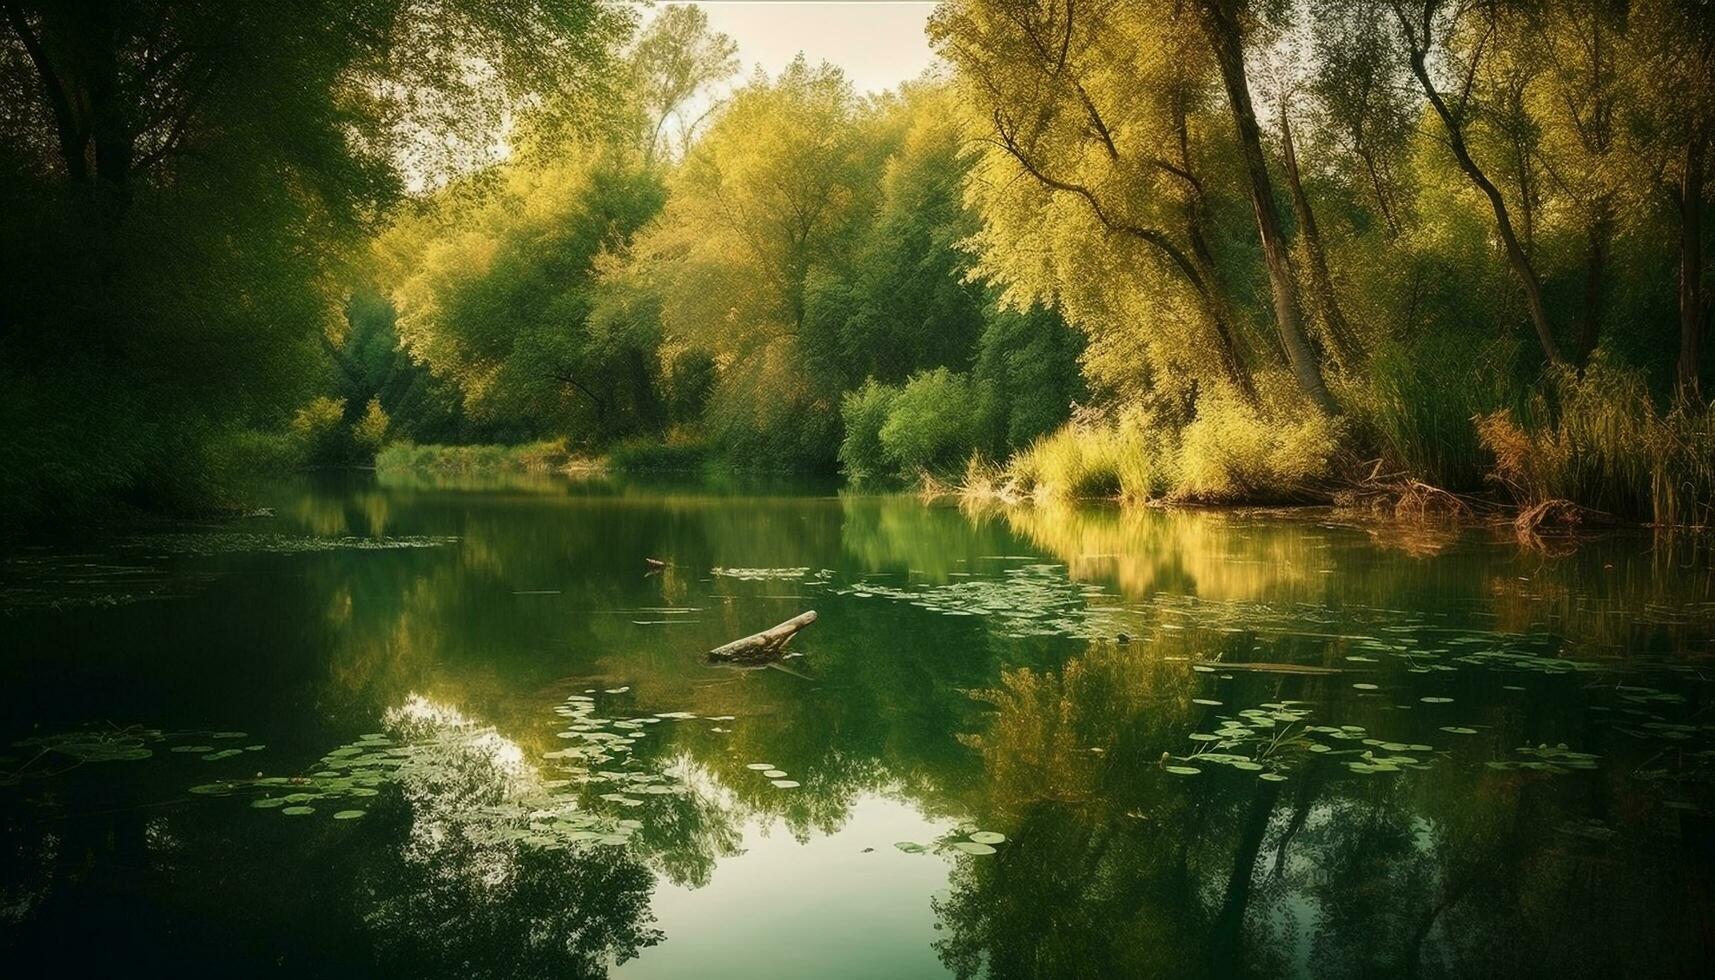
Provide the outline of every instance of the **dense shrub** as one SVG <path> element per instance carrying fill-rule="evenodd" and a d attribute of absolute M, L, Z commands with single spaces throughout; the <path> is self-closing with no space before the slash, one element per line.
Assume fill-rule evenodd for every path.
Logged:
<path fill-rule="evenodd" d="M 978 403 L 973 385 L 966 377 L 940 368 L 919 373 L 908 380 L 894 399 L 878 435 L 885 456 L 900 473 L 934 472 L 963 461 L 974 449 L 978 430 Z"/>
<path fill-rule="evenodd" d="M 1259 381 L 1263 404 L 1254 407 L 1222 389 L 1201 400 L 1197 416 L 1182 432 L 1176 496 L 1207 501 L 1293 498 L 1332 476 L 1329 463 L 1342 441 L 1343 423 L 1316 411 L 1294 391 L 1286 378 L 1265 375 Z"/>
<path fill-rule="evenodd" d="M 344 400 L 325 396 L 319 396 L 312 399 L 297 410 L 289 427 L 290 435 L 297 445 L 303 459 L 314 464 L 344 463 L 350 457 L 350 434 L 344 427 Z"/>
<path fill-rule="evenodd" d="M 564 439 L 543 441 L 512 446 L 488 445 L 461 446 L 423 445 L 401 442 L 390 443 L 376 456 L 375 465 L 379 471 L 414 470 L 439 473 L 510 472 L 546 472 L 565 469 L 581 462 Z"/>
<path fill-rule="evenodd" d="M 746 359 L 743 368 L 726 372 L 715 387 L 705 415 L 705 432 L 724 464 L 738 470 L 765 471 L 825 472 L 833 469 L 838 448 L 839 412 L 839 389 L 805 373 L 795 344 L 774 344 Z"/>
<path fill-rule="evenodd" d="M 1171 448 L 1163 448 L 1164 431 L 1151 431 L 1142 412 L 1129 412 L 1116 423 L 1087 419 L 1077 420 L 1035 442 L 1028 450 L 1019 454 L 1010 468 L 1010 493 L 1048 499 L 1069 499 L 1113 497 L 1140 502 L 1163 496 L 1170 489 Z"/>
<path fill-rule="evenodd" d="M 893 473 L 885 454 L 879 434 L 900 391 L 897 387 L 880 384 L 871 378 L 863 387 L 847 393 L 843 398 L 841 412 L 844 434 L 839 453 L 840 467 L 848 478 L 858 481 L 876 479 Z"/>
<path fill-rule="evenodd" d="M 377 397 L 372 397 L 367 404 L 364 414 L 352 425 L 352 440 L 359 456 L 370 461 L 385 443 L 391 420 Z"/>

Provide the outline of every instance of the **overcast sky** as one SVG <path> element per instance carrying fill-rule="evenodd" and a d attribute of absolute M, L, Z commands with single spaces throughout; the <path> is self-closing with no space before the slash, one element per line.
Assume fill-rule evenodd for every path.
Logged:
<path fill-rule="evenodd" d="M 736 81 L 742 82 L 758 64 L 774 76 L 801 51 L 813 62 L 825 60 L 841 67 L 859 92 L 885 90 L 918 76 L 934 59 L 924 35 L 924 24 L 936 4 L 925 0 L 700 0 L 696 4 L 706 11 L 712 29 L 727 34 L 737 42 L 743 69 Z"/>

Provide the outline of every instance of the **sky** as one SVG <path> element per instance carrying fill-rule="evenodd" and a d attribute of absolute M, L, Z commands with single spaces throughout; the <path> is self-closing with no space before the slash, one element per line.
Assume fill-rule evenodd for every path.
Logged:
<path fill-rule="evenodd" d="M 712 29 L 731 36 L 738 44 L 742 70 L 736 81 L 743 81 L 758 63 L 771 75 L 775 75 L 801 51 L 813 62 L 825 60 L 842 68 L 859 92 L 887 90 L 916 77 L 935 60 L 924 34 L 924 25 L 935 5 L 931 0 L 699 0 L 698 5 L 707 13 Z"/>

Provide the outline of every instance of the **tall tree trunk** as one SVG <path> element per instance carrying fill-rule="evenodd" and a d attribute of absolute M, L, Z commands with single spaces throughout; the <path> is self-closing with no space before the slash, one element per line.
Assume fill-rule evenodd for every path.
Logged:
<path fill-rule="evenodd" d="M 1688 143 L 1678 196 L 1681 215 L 1679 278 L 1680 347 L 1677 368 L 1678 387 L 1681 395 L 1689 400 L 1701 399 L 1699 365 L 1703 314 L 1701 221 L 1702 217 L 1704 168 L 1707 138 L 1706 126 L 1697 125 Z"/>
<path fill-rule="evenodd" d="M 1506 255 L 1525 292 L 1530 318 L 1545 356 L 1553 364 L 1565 364 L 1554 337 L 1544 301 L 1539 278 L 1515 231 L 1507 206 L 1501 193 L 1472 157 L 1465 141 L 1461 123 L 1453 114 L 1432 82 L 1426 67 L 1426 56 L 1431 41 L 1428 35 L 1430 19 L 1427 13 L 1424 19 L 1424 34 L 1420 39 L 1399 3 L 1392 4 L 1408 47 L 1411 70 L 1443 126 L 1458 164 L 1467 177 L 1489 200 Z"/>
<path fill-rule="evenodd" d="M 1573 362 L 1580 370 L 1586 365 L 1600 341 L 1603 288 L 1612 229 L 1609 207 L 1605 200 L 1596 205 L 1595 213 L 1587 228 L 1584 293 L 1575 331 Z"/>
<path fill-rule="evenodd" d="M 1326 259 L 1325 252 L 1312 208 L 1303 186 L 1289 120 L 1289 113 L 1283 103 L 1281 116 L 1284 162 L 1295 214 L 1303 239 L 1312 285 L 1325 336 L 1342 368 L 1350 370 L 1362 360 L 1362 348 L 1340 307 Z"/>
<path fill-rule="evenodd" d="M 90 133 L 78 117 L 65 83 L 37 32 L 37 27 L 30 24 L 18 0 L 4 0 L 3 6 L 9 23 L 20 40 L 42 86 L 55 121 L 57 141 L 67 176 L 73 182 L 82 183 L 88 179 L 88 167 L 85 157 Z"/>
<path fill-rule="evenodd" d="M 1250 97 L 1238 17 L 1233 0 L 1203 0 L 1203 26 L 1218 61 L 1234 119 L 1269 278 L 1276 324 L 1290 367 L 1301 389 L 1321 411 L 1335 415 L 1339 411 L 1325 384 L 1318 360 L 1302 329 L 1299 298 L 1288 249 L 1280 226 L 1275 197 L 1262 150 L 1260 132 Z"/>

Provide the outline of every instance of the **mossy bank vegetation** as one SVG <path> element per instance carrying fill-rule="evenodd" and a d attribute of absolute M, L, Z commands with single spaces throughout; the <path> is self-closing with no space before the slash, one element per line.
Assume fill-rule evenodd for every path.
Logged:
<path fill-rule="evenodd" d="M 234 502 L 235 476 L 304 465 L 537 470 L 604 458 L 614 469 L 842 471 L 853 482 L 932 480 L 977 496 L 1228 503 L 1342 500 L 1396 511 L 1508 504 L 1554 514 L 1707 526 L 1715 516 L 1706 212 L 1715 84 L 1715 23 L 1701 4 L 1673 0 L 1550 3 L 943 0 L 927 26 L 944 66 L 892 92 L 860 96 L 837 67 L 798 60 L 779 73 L 739 77 L 735 46 L 693 6 L 648 12 L 582 0 L 225 10 L 188 0 L 140 5 L 15 3 L 0 36 L 4 89 L 0 316 L 8 510 L 33 517 L 85 516 L 118 501 L 172 509 Z"/>

